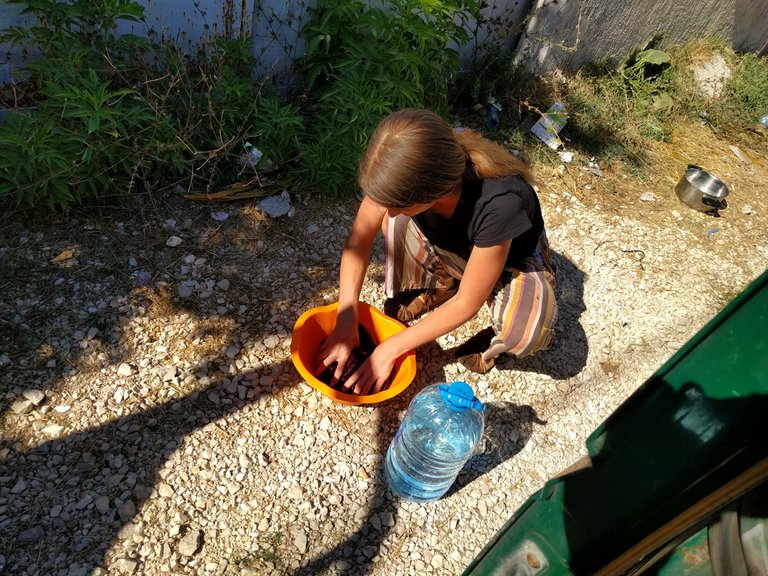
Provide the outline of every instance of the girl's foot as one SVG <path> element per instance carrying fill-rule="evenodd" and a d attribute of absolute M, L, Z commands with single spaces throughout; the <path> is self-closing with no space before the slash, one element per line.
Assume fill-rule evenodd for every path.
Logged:
<path fill-rule="evenodd" d="M 483 353 L 488 349 L 495 334 L 491 327 L 487 327 L 479 332 L 455 349 L 454 355 L 457 361 L 469 370 L 480 374 L 484 374 L 491 370 L 495 364 L 495 359 L 483 360 Z"/>
<path fill-rule="evenodd" d="M 491 359 L 488 361 L 483 360 L 482 353 L 474 353 L 457 358 L 457 361 L 470 371 L 480 374 L 484 374 L 490 371 L 495 364 L 495 360 Z"/>
<path fill-rule="evenodd" d="M 425 313 L 439 306 L 451 298 L 458 291 L 455 289 L 435 289 L 433 290 L 418 290 L 404 291 L 394 298 L 388 299 L 384 305 L 384 311 L 388 316 L 393 317 L 404 323 L 407 323 L 419 317 Z"/>

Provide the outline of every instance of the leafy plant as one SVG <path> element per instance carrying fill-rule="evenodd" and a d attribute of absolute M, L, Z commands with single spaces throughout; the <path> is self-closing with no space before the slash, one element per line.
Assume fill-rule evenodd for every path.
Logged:
<path fill-rule="evenodd" d="M 183 155 L 183 161 L 176 164 L 179 169 L 175 177 L 189 179 L 191 186 L 212 189 L 242 177 L 244 169 L 241 159 L 247 142 L 263 151 L 271 163 L 279 166 L 295 159 L 298 139 L 303 125 L 297 106 L 282 103 L 276 95 L 270 94 L 269 87 L 251 77 L 255 63 L 250 51 L 251 41 L 248 36 L 234 39 L 218 37 L 192 61 L 174 45 L 163 46 L 160 60 L 164 62 L 163 75 L 149 67 L 146 76 L 139 81 L 146 99 L 174 134 L 177 145 L 158 150 L 159 159 L 164 159 L 163 152 Z M 167 142 L 167 137 L 160 137 L 159 142 Z"/>
<path fill-rule="evenodd" d="M 0 127 L 0 198 L 14 197 L 19 204 L 66 210 L 72 205 L 123 197 L 136 189 L 153 190 L 184 179 L 190 187 L 210 189 L 243 177 L 244 166 L 241 159 L 247 141 L 262 149 L 274 166 L 294 160 L 302 123 L 296 106 L 281 103 L 262 83 L 253 78 L 254 61 L 249 38 L 217 38 L 202 47 L 195 58 L 187 56 L 174 44 L 154 45 L 147 40 L 125 35 L 116 38 L 113 34 L 119 20 L 143 20 L 143 7 L 129 0 L 72 0 L 64 3 L 51 0 L 13 0 L 38 20 L 35 26 L 7 29 L 1 39 L 35 49 L 41 55 L 27 67 L 29 91 L 36 95 L 34 114 L 10 114 L 10 120 Z"/>
<path fill-rule="evenodd" d="M 760 117 L 768 113 L 768 56 L 760 56 L 756 54 L 744 54 L 736 63 L 719 99 L 708 106 L 711 110 L 710 121 L 720 124 L 733 124 L 737 130 L 754 126 Z"/>
<path fill-rule="evenodd" d="M 33 114 L 12 114 L 0 133 L 0 197 L 15 196 L 18 203 L 66 209 L 72 202 L 81 202 L 105 197 L 133 186 L 137 167 L 134 152 L 138 147 L 141 132 L 152 120 L 151 111 L 134 90 L 124 87 L 97 71 L 95 64 L 107 62 L 106 56 L 111 44 L 109 33 L 115 26 L 117 17 L 139 18 L 143 10 L 138 4 L 119 0 L 96 4 L 80 1 L 70 4 L 39 0 L 28 3 L 23 12 L 34 14 L 40 23 L 27 29 L 9 29 L 3 40 L 20 43 L 26 41 L 37 45 L 42 56 L 29 67 L 30 81 L 42 96 Z"/>
<path fill-rule="evenodd" d="M 307 104 L 305 112 L 309 118 L 309 134 L 295 175 L 306 185 L 333 194 L 343 194 L 354 190 L 357 161 L 372 130 L 385 115 L 396 109 L 406 107 L 427 107 L 443 114 L 449 113 L 447 82 L 458 70 L 459 54 L 452 46 L 465 43 L 468 35 L 461 21 L 478 14 L 478 4 L 472 0 L 397 0 L 372 5 L 361 0 L 319 0 L 310 21 L 301 31 L 306 41 L 306 54 L 297 63 L 297 69 L 304 75 Z"/>

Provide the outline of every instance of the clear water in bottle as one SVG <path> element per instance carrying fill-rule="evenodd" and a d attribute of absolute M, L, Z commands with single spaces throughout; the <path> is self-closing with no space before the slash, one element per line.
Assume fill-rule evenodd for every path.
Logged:
<path fill-rule="evenodd" d="M 397 432 L 388 449 L 385 464 L 385 475 L 392 491 L 398 496 L 417 502 L 436 500 L 446 493 L 473 452 L 482 436 L 484 425 L 483 411 L 485 407 L 475 396 L 470 386 L 463 382 L 455 382 L 449 385 L 444 383 L 428 386 L 413 399 Z"/>

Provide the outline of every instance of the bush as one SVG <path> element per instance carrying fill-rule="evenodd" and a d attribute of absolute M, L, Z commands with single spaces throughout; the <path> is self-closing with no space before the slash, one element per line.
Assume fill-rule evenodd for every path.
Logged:
<path fill-rule="evenodd" d="M 143 20 L 143 9 L 136 1 L 118 0 L 56 2 L 52 0 L 11 0 L 36 17 L 40 25 L 7 29 L 1 39 L 41 53 L 27 68 L 26 92 L 33 95 L 37 107 L 32 114 L 10 114 L 0 130 L 0 198 L 14 198 L 18 204 L 67 210 L 71 205 L 114 201 L 138 189 L 153 191 L 183 179 L 189 187 L 211 189 L 241 177 L 244 169 L 241 159 L 246 141 L 263 150 L 274 165 L 294 160 L 302 124 L 296 106 L 282 104 L 264 85 L 251 77 L 254 64 L 248 38 L 217 38 L 194 58 L 185 57 L 174 45 L 152 45 L 148 40 L 129 35 L 115 37 L 112 33 L 120 19 Z"/>
<path fill-rule="evenodd" d="M 361 0 L 318 0 L 310 21 L 302 30 L 307 46 L 305 56 L 297 62 L 297 68 L 305 77 L 306 103 L 305 111 L 309 131 L 295 175 L 305 186 L 335 195 L 348 194 L 356 190 L 356 168 L 358 160 L 372 131 L 384 116 L 396 109 L 407 107 L 428 107 L 444 115 L 448 114 L 448 82 L 458 70 L 460 54 L 450 46 L 463 44 L 468 38 L 461 20 L 478 15 L 478 4 L 470 0 L 448 0 L 440 2 L 425 0 L 397 0 L 371 5 Z"/>

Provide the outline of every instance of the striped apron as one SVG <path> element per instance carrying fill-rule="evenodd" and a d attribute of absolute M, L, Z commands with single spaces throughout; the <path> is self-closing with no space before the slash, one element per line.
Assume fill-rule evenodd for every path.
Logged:
<path fill-rule="evenodd" d="M 550 256 L 546 234 L 542 233 L 536 250 L 533 255 L 524 259 L 517 268 L 506 267 L 502 272 L 487 302 L 490 312 L 495 335 L 482 357 L 486 362 L 504 353 L 525 357 L 547 348 L 552 342 L 558 309 L 555 297 L 556 267 Z M 460 256 L 433 246 L 410 217 L 400 215 L 393 218 L 385 216 L 382 226 L 386 250 L 385 277 L 385 295 L 390 298 L 403 290 L 426 289 L 454 289 L 462 278 L 467 262 Z"/>

